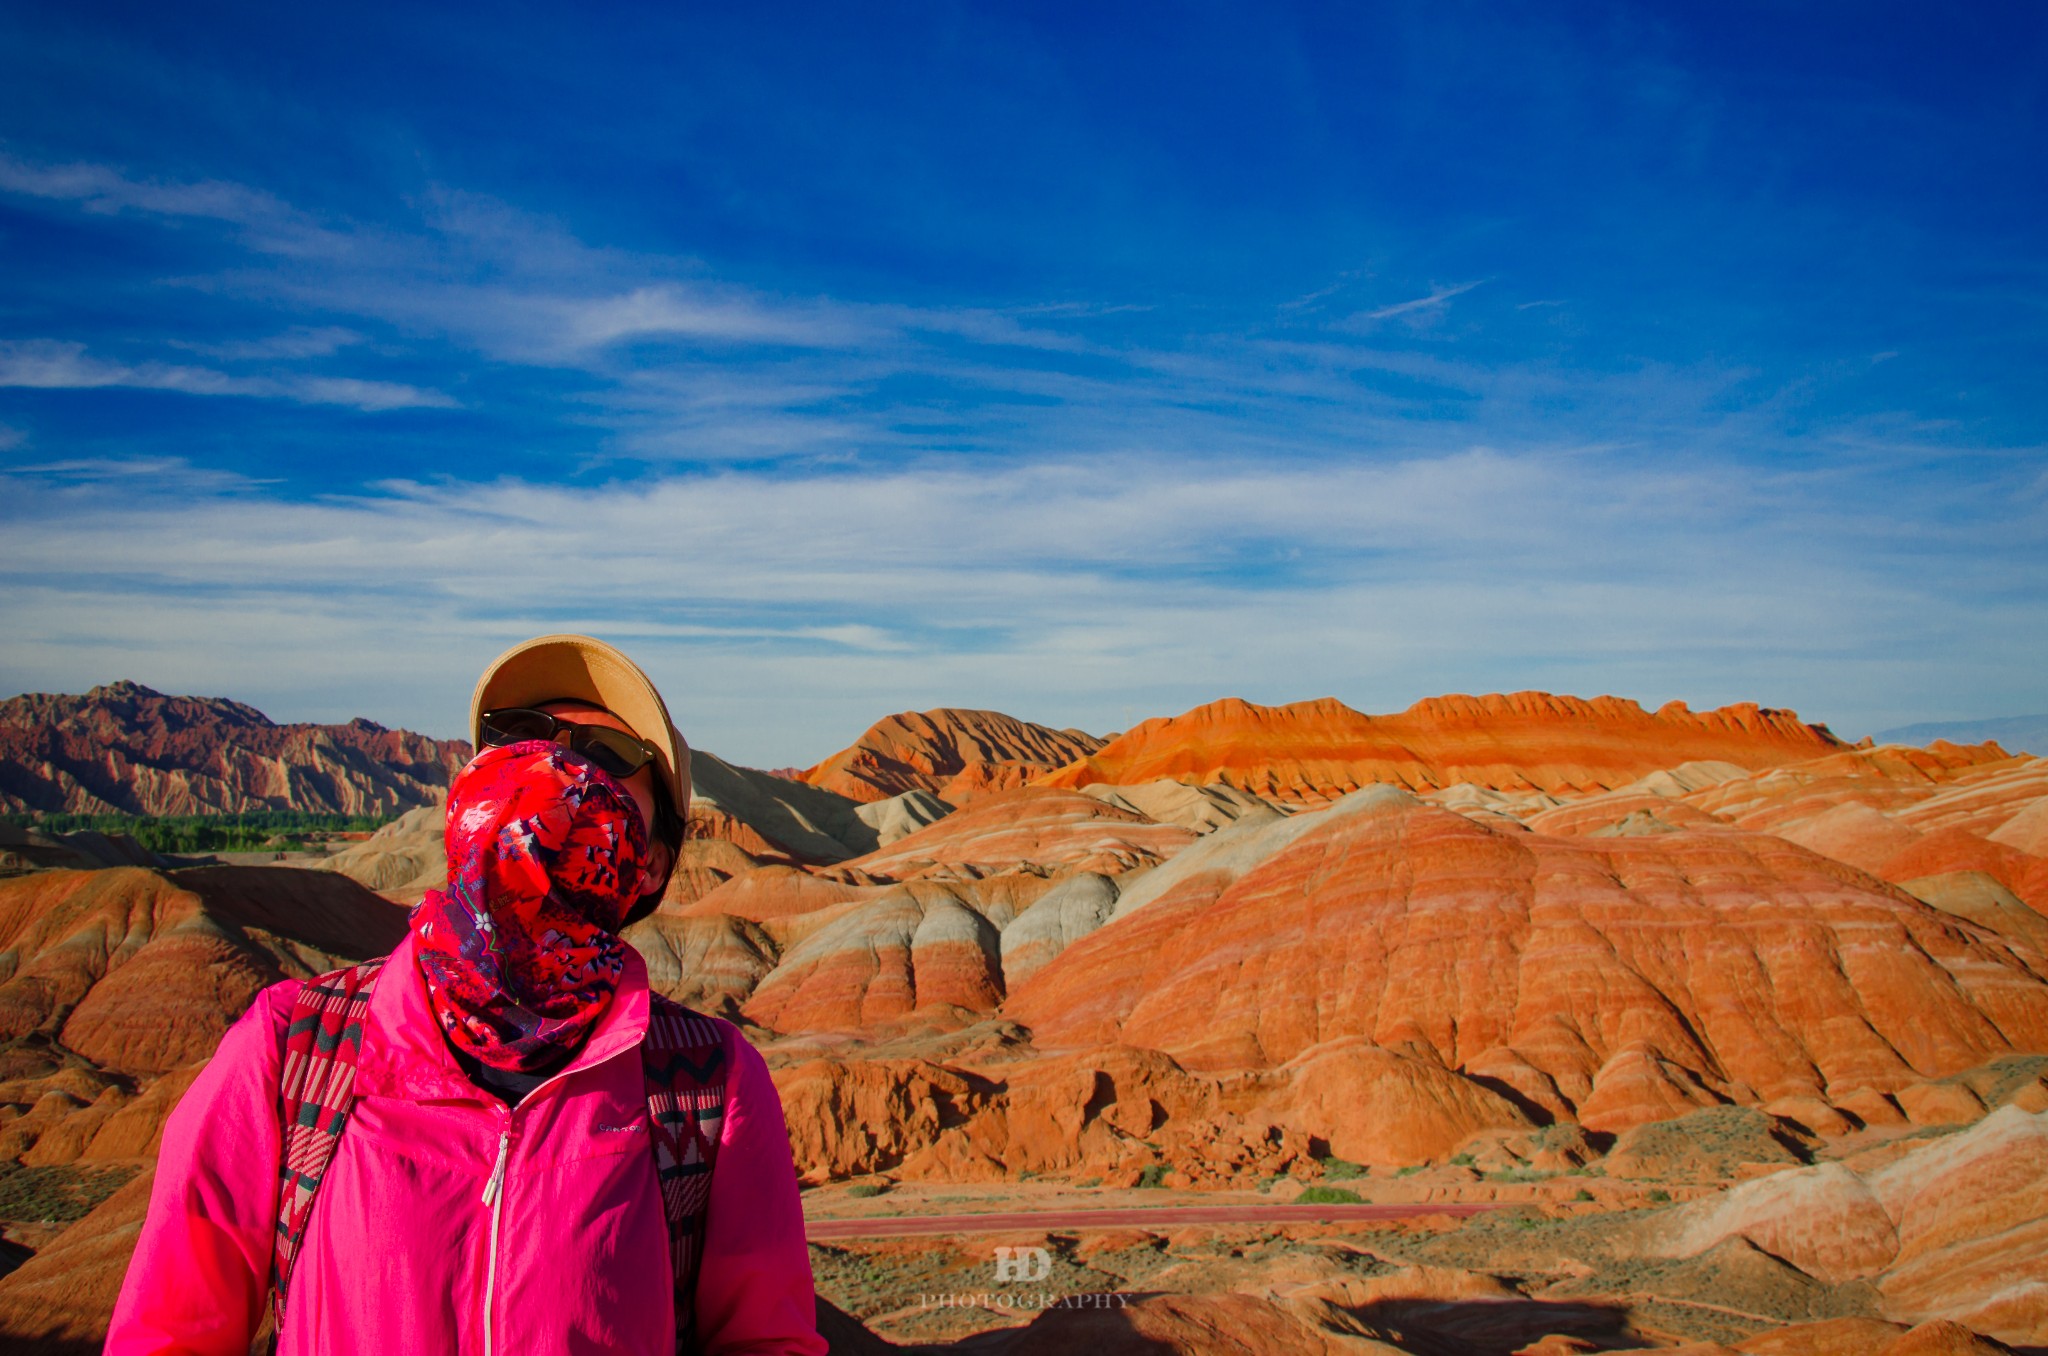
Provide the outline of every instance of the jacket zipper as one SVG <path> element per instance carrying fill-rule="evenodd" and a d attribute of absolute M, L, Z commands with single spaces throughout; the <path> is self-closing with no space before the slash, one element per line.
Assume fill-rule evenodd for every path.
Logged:
<path fill-rule="evenodd" d="M 482 1193 L 481 1202 L 491 1209 L 483 1322 L 483 1356 L 494 1356 L 494 1339 L 495 1281 L 498 1268 L 498 1252 L 504 1183 L 511 1131 L 501 1131 L 495 1165 Z"/>
<path fill-rule="evenodd" d="M 488 1251 L 483 1332 L 483 1356 L 495 1356 L 494 1336 L 495 1283 L 498 1266 L 498 1251 L 504 1183 L 512 1131 L 509 1127 L 500 1133 L 497 1157 L 480 1199 L 491 1211 Z M 559 1071 L 525 1096 L 511 1111 L 511 1121 L 516 1123 L 520 1109 L 529 1103 L 536 1093 L 568 1077 L 576 1069 L 568 1068 Z"/>

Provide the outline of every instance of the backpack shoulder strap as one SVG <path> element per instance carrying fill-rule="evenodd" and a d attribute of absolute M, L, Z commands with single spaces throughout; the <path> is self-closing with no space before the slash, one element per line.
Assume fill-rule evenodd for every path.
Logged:
<path fill-rule="evenodd" d="M 678 1351 L 694 1350 L 694 1296 L 714 1165 L 724 1120 L 728 1070 L 722 1024 L 657 995 L 652 995 L 648 1032 L 641 1049 L 657 1177 L 669 1233 L 674 1277 Z"/>
<path fill-rule="evenodd" d="M 354 1099 L 353 1084 L 368 1006 L 384 961 L 380 958 L 312 979 L 298 993 L 287 1024 L 279 1087 L 279 1122 L 282 1133 L 277 1220 L 272 1262 L 273 1312 L 281 1329 L 287 1288 L 317 1191 L 346 1124 Z"/>

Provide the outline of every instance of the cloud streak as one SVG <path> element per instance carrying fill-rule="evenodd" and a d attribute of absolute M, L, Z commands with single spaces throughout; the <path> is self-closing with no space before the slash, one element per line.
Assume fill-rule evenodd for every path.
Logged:
<path fill-rule="evenodd" d="M 88 390 L 115 387 L 174 392 L 198 396 L 234 396 L 289 400 L 305 404 L 339 405 L 370 412 L 414 408 L 456 409 L 458 403 L 446 394 L 399 383 L 307 375 L 283 377 L 238 376 L 210 368 L 152 362 L 129 364 L 93 358 L 83 344 L 56 340 L 0 341 L 0 387 L 52 390 Z"/>
<path fill-rule="evenodd" d="M 1355 326 L 1425 312 L 1434 312 L 1442 309 L 1452 300 L 1483 285 L 1483 279 L 1436 289 L 1426 295 L 1383 306 L 1352 317 L 1349 323 Z"/>
<path fill-rule="evenodd" d="M 428 679 L 457 692 L 463 673 L 518 636 L 565 626 L 619 638 L 674 688 L 707 746 L 767 764 L 820 757 L 887 710 L 943 704 L 990 705 L 1062 724 L 1107 728 L 1230 693 L 1281 701 L 1331 693 L 1373 710 L 1438 691 L 1539 687 L 1711 703 L 1748 698 L 1802 707 L 1811 718 L 1879 719 L 1885 699 L 1864 678 L 1879 659 L 1933 690 L 1944 680 L 1934 659 L 1959 629 L 2006 632 L 2010 642 L 1979 654 L 1987 682 L 2027 683 L 2048 647 L 2017 630 L 2027 604 L 1981 587 L 1992 570 L 1974 544 L 2008 510 L 1980 502 L 1975 525 L 1899 541 L 1885 524 L 1803 507 L 1858 488 L 1804 474 L 1742 485 L 1584 449 L 1511 454 L 1478 449 L 1332 472 L 1127 458 L 1044 462 L 996 480 L 933 465 L 887 474 L 695 475 L 580 490 L 512 480 L 482 485 L 389 484 L 376 496 L 289 503 L 259 490 L 161 490 L 151 477 L 12 475 L 0 559 L 15 682 L 30 687 L 57 655 L 98 655 L 198 689 L 258 697 L 344 688 L 375 717 L 445 730 L 460 722 L 420 698 Z M 2048 589 L 2048 564 L 2037 564 L 2020 589 Z"/>
<path fill-rule="evenodd" d="M 334 255 L 346 248 L 346 238 L 268 192 L 239 183 L 218 180 L 168 181 L 136 177 L 112 165 L 89 163 L 39 164 L 0 152 L 0 192 L 76 205 L 82 211 L 102 215 L 134 213 L 163 218 L 210 221 L 240 228 L 248 245 L 267 253 L 302 257 Z"/>

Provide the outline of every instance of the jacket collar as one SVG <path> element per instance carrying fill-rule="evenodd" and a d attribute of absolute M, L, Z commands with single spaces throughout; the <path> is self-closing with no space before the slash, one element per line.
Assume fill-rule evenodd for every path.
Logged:
<path fill-rule="evenodd" d="M 403 1097 L 409 1100 L 494 1100 L 464 1076 L 434 1020 L 416 958 L 413 936 L 409 933 L 388 958 L 370 1000 L 365 1033 L 357 1065 L 358 1092 L 374 1095 Z M 601 1063 L 641 1046 L 648 1028 L 650 1001 L 646 964 L 636 949 L 627 946 L 616 992 L 581 1050 L 554 1079 Z"/>

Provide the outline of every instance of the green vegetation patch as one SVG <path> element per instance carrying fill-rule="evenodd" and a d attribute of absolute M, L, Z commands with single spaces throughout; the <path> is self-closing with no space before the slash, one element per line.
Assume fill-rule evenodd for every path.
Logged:
<path fill-rule="evenodd" d="M 140 1169 L 130 1166 L 112 1166 L 89 1170 L 72 1166 L 25 1167 L 12 1162 L 0 1164 L 0 1220 L 70 1223 L 82 1218 L 131 1180 Z"/>
<path fill-rule="evenodd" d="M 1725 1175 L 1736 1163 L 1811 1163 L 1813 1150 L 1779 1120 L 1753 1107 L 1724 1106 L 1693 1112 L 1681 1117 L 1636 1127 L 1624 1133 L 1614 1148 L 1612 1158 L 1631 1156 L 1678 1165 L 1697 1165 L 1702 1172 Z"/>
<path fill-rule="evenodd" d="M 1514 1184 L 1540 1182 L 1548 1180 L 1556 1174 L 1544 1171 L 1521 1168 L 1506 1168 L 1482 1173 L 1484 1179 L 1493 1182 Z"/>
<path fill-rule="evenodd" d="M 1961 1084 L 1976 1092 L 1986 1106 L 1995 1108 L 2003 1105 L 2021 1090 L 2048 1076 L 2048 1055 L 2015 1055 L 2000 1058 L 1978 1068 L 1938 1080 L 1945 1083 Z"/>
<path fill-rule="evenodd" d="M 1306 1188 L 1293 1199 L 1296 1204 L 1360 1204 L 1365 1203 L 1356 1191 L 1344 1188 L 1317 1185 Z"/>
<path fill-rule="evenodd" d="M 127 835 L 152 852 L 176 855 L 300 848 L 312 841 L 322 841 L 342 833 L 369 833 L 389 822 L 392 817 L 277 811 L 224 815 L 160 817 L 113 814 L 80 814 L 64 813 L 0 815 L 0 822 L 57 834 L 91 831 L 112 835 Z"/>
<path fill-rule="evenodd" d="M 1739 1341 L 1769 1325 L 1743 1316 L 1786 1323 L 1805 1323 L 1845 1317 L 1876 1317 L 1881 1311 L 1880 1295 L 1865 1281 L 1831 1286 L 1736 1238 L 1692 1258 L 1673 1260 L 1633 1257 L 1614 1260 L 1578 1282 L 1578 1292 L 1587 1296 L 1621 1295 L 1658 1298 L 1658 1321 L 1692 1340 Z"/>

